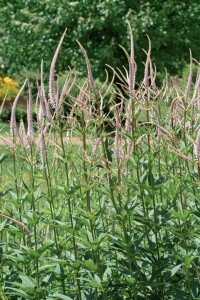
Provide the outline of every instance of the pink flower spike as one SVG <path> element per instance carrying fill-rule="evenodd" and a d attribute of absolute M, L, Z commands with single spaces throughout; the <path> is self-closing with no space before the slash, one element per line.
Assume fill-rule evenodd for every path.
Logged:
<path fill-rule="evenodd" d="M 33 122 L 32 109 L 32 95 L 30 86 L 30 82 L 28 80 L 28 84 L 29 96 L 27 106 L 27 119 L 28 127 L 27 134 L 27 138 L 31 143 L 34 138 Z"/>
<path fill-rule="evenodd" d="M 20 90 L 17 95 L 13 103 L 11 114 L 10 125 L 11 130 L 12 134 L 16 133 L 17 132 L 16 119 L 16 114 L 15 116 L 17 104 L 21 94 L 22 94 L 22 92 L 27 82 L 27 77 L 26 79 Z"/>
<path fill-rule="evenodd" d="M 51 64 L 49 78 L 49 91 L 50 103 L 51 103 L 53 108 L 55 108 L 57 107 L 57 103 L 56 103 L 58 100 L 56 96 L 55 87 L 55 82 L 54 78 L 55 72 L 55 66 L 60 49 L 66 33 L 66 28 L 61 38 L 56 50 Z"/>

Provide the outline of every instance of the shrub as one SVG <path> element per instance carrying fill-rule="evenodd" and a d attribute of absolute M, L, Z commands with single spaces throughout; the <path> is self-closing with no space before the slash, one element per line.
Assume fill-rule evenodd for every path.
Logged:
<path fill-rule="evenodd" d="M 9 77 L 0 77 L 0 99 L 3 99 L 5 96 L 6 94 L 6 100 L 12 100 L 17 94 L 19 90 L 18 87 L 18 83 L 14 80 Z"/>

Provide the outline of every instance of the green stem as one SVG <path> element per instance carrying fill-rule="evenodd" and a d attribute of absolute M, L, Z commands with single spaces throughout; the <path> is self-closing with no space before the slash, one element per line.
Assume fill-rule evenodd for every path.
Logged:
<path fill-rule="evenodd" d="M 51 180 L 51 176 L 50 171 L 48 158 L 45 151 L 46 158 L 45 160 L 46 162 L 44 168 L 44 174 L 46 181 L 47 184 L 48 196 L 49 201 L 51 216 L 53 222 L 55 219 L 55 215 L 53 201 L 52 187 Z M 58 235 L 55 226 L 53 226 L 54 237 L 56 249 L 57 255 L 59 259 L 61 259 L 60 255 L 60 251 L 58 243 Z M 64 270 L 62 265 L 60 265 L 60 271 L 61 269 L 60 278 L 61 284 L 62 286 L 63 294 L 65 294 L 65 283 L 64 274 Z M 44 141 L 45 147 L 46 149 L 46 145 Z M 44 136 L 43 137 L 44 139 Z"/>
<path fill-rule="evenodd" d="M 129 239 L 126 226 L 126 221 L 123 214 L 122 195 L 123 191 L 123 187 L 121 173 L 121 160 L 117 158 L 118 179 L 117 181 L 118 191 L 118 201 L 120 209 L 119 214 L 122 221 L 122 228 L 124 241 L 127 255 L 129 267 L 129 272 L 130 270 L 131 277 L 134 277 L 132 263 L 132 259 L 135 266 L 139 277 L 141 282 L 143 281 L 142 276 L 142 274 L 138 265 L 137 262 L 136 256 L 134 251 L 131 251 L 129 243 Z M 143 287 L 143 291 L 145 296 L 145 300 L 147 300 L 147 292 L 145 287 Z"/>
<path fill-rule="evenodd" d="M 75 230 L 73 222 L 72 211 L 71 202 L 69 197 L 67 197 L 68 208 L 69 212 L 70 224 L 73 231 L 72 237 L 72 241 L 73 247 L 74 255 L 76 262 L 78 259 L 77 246 L 75 234 Z M 63 133 L 63 128 L 60 120 L 59 120 L 60 138 L 62 150 L 64 162 L 66 179 L 67 186 L 69 187 L 69 179 L 68 164 L 66 160 L 66 153 L 64 144 Z M 79 270 L 76 270 L 76 279 L 78 291 L 77 295 L 77 299 L 80 300 L 81 300 L 81 293 L 80 280 L 78 279 L 79 275 Z"/>
<path fill-rule="evenodd" d="M 33 216 L 34 226 L 33 225 L 34 237 L 35 248 L 36 254 L 38 251 L 37 234 L 37 226 L 38 220 L 37 223 L 35 219 L 36 213 L 35 201 L 34 196 L 34 185 L 35 187 L 34 178 L 34 174 L 33 157 L 33 149 L 31 144 L 31 149 L 30 166 L 30 180 L 31 186 L 30 190 L 31 196 L 31 200 L 33 212 Z M 37 256 L 35 259 L 35 262 L 36 276 L 37 288 L 41 287 L 40 286 L 39 271 L 39 260 Z M 37 294 L 37 299 L 39 300 L 41 295 L 39 294 Z"/>

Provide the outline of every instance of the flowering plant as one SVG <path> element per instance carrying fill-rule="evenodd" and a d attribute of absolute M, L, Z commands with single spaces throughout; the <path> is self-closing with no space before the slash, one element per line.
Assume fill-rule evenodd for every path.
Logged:
<path fill-rule="evenodd" d="M 9 77 L 4 77 L 0 76 L 0 99 L 3 99 L 5 96 L 6 94 L 6 100 L 10 100 L 14 98 L 17 94 L 19 90 L 18 87 L 18 83 L 16 81 Z"/>

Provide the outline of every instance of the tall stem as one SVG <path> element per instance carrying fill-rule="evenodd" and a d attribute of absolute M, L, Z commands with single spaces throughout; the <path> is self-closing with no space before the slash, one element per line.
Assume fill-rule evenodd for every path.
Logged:
<path fill-rule="evenodd" d="M 34 228 L 33 227 L 34 234 L 34 238 L 35 248 L 36 254 L 38 251 L 37 232 L 37 224 L 35 220 L 36 211 L 34 193 L 34 185 L 35 187 L 34 178 L 34 174 L 33 157 L 33 150 L 32 145 L 31 143 L 31 148 L 30 165 L 30 185 L 31 200 L 33 212 Z M 41 287 L 40 286 L 39 269 L 39 258 L 37 257 L 34 258 L 35 262 L 36 276 L 37 288 Z M 37 299 L 39 300 L 41 295 L 39 294 L 37 294 Z"/>
<path fill-rule="evenodd" d="M 51 176 L 50 171 L 48 158 L 45 151 L 46 158 L 45 160 L 46 162 L 44 168 L 44 176 L 46 180 L 47 186 L 49 203 L 50 207 L 51 216 L 52 220 L 55 220 L 55 215 L 53 202 L 52 185 L 51 180 Z M 55 226 L 53 226 L 54 237 L 56 249 L 57 255 L 59 259 L 61 258 L 60 255 L 60 249 L 58 243 L 58 235 Z M 61 284 L 62 286 L 63 294 L 65 294 L 65 283 L 64 274 L 64 270 L 62 265 L 60 265 L 60 271 L 61 269 L 60 278 Z M 45 144 L 45 148 L 46 148 L 46 144 L 44 143 Z M 43 137 L 44 139 L 44 136 Z"/>
<path fill-rule="evenodd" d="M 72 209 L 71 202 L 69 197 L 67 197 L 68 208 L 69 212 L 70 224 L 73 231 L 72 237 L 72 241 L 73 247 L 74 255 L 76 262 L 78 259 L 77 246 L 75 234 L 74 229 L 75 229 L 74 226 L 72 214 Z M 69 188 L 69 178 L 68 163 L 66 160 L 66 153 L 64 144 L 63 133 L 63 127 L 61 123 L 61 120 L 59 120 L 59 126 L 60 138 L 62 150 L 64 162 L 66 179 L 66 183 Z M 80 280 L 78 279 L 79 275 L 79 271 L 77 268 L 76 273 L 76 279 L 78 291 L 77 294 L 77 299 L 80 300 L 81 300 L 81 293 Z"/>

